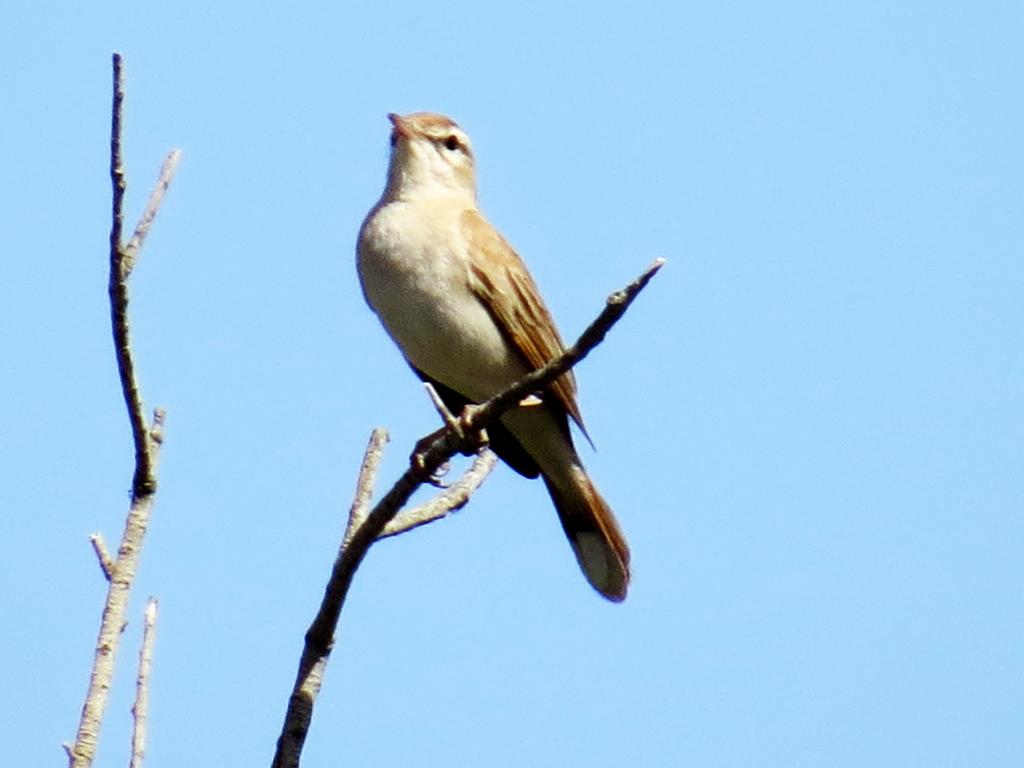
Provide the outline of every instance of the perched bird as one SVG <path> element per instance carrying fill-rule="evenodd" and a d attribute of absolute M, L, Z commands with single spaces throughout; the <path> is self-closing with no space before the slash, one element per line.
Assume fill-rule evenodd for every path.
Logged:
<path fill-rule="evenodd" d="M 363 222 L 357 244 L 357 266 L 364 296 L 417 375 L 432 384 L 449 409 L 457 415 L 467 403 L 482 402 L 561 353 L 565 347 L 523 261 L 478 209 L 473 151 L 467 136 L 450 118 L 434 113 L 388 114 L 392 124 L 390 161 L 384 193 Z M 629 549 L 613 513 L 589 478 L 574 447 L 569 427 L 570 416 L 584 432 L 573 375 L 569 371 L 533 399 L 506 413 L 488 428 L 492 449 L 517 472 L 529 478 L 542 476 L 579 564 L 590 584 L 610 601 L 624 600 L 629 582 Z"/>

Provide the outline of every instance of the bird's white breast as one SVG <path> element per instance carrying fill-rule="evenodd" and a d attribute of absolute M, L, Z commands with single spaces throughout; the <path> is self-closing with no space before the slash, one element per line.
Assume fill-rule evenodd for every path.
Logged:
<path fill-rule="evenodd" d="M 460 221 L 463 208 L 443 199 L 436 201 L 394 201 L 373 210 L 360 231 L 357 265 L 365 297 L 408 360 L 428 376 L 475 400 L 485 399 L 524 374 L 525 366 L 502 334 L 490 313 L 470 288 L 468 276 L 469 247 Z"/>

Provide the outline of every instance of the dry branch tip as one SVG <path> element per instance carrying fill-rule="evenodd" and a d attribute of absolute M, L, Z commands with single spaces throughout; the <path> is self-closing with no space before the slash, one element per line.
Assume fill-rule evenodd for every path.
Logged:
<path fill-rule="evenodd" d="M 102 572 L 107 581 L 111 580 L 113 574 L 114 562 L 111 557 L 105 543 L 104 539 L 100 533 L 95 533 L 89 535 L 89 540 L 96 555 Z"/>

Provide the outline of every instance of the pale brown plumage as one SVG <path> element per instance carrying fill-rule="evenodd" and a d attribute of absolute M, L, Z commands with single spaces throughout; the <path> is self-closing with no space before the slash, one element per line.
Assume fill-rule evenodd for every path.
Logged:
<path fill-rule="evenodd" d="M 518 254 L 482 216 L 477 209 L 463 211 L 462 220 L 470 247 L 471 261 L 469 267 L 471 288 L 495 319 L 509 340 L 532 369 L 537 369 L 564 352 L 564 344 L 532 278 Z M 576 398 L 576 381 L 571 370 L 554 381 L 551 388 L 567 412 L 582 430 L 586 432 Z"/>
<path fill-rule="evenodd" d="M 426 112 L 403 117 L 388 115 L 393 124 L 392 156 L 385 193 L 364 221 L 358 244 L 358 266 L 365 297 L 416 372 L 425 380 L 434 383 L 441 397 L 454 411 L 492 395 L 559 355 L 565 347 L 535 284 L 521 258 L 476 208 L 475 167 L 468 137 L 447 117 Z M 612 512 L 588 476 L 572 443 L 567 416 L 584 429 L 571 371 L 556 379 L 540 397 L 541 403 L 510 410 L 489 430 L 494 451 L 527 478 L 542 475 L 578 561 L 591 584 L 608 599 L 618 601 L 625 598 L 629 581 L 629 548 Z"/>

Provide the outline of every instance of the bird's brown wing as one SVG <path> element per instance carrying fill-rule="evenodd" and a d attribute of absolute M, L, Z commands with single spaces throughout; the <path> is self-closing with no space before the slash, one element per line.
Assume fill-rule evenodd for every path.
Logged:
<path fill-rule="evenodd" d="M 564 344 L 532 278 L 517 253 L 476 209 L 463 212 L 462 223 L 470 251 L 469 279 L 472 290 L 493 317 L 501 330 L 531 369 L 538 369 L 563 352 Z M 576 397 L 576 384 L 572 372 L 568 371 L 550 384 L 550 390 L 586 436 Z"/>

